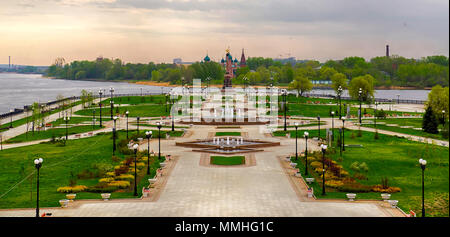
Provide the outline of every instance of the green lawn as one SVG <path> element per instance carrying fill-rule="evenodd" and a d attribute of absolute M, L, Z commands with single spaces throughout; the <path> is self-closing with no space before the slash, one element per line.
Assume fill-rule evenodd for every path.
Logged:
<path fill-rule="evenodd" d="M 16 120 L 12 122 L 13 127 L 17 127 L 19 126 L 27 123 L 27 121 L 31 124 L 32 121 L 30 120 L 32 119 L 31 112 L 28 113 L 30 116 L 20 119 Z M 56 109 L 52 111 L 44 113 L 43 116 L 47 117 L 48 116 L 59 112 L 63 110 L 62 108 L 60 109 Z M 81 101 L 79 101 L 72 103 L 72 104 L 65 107 L 64 109 L 71 108 L 69 107 L 75 106 L 81 104 Z M 9 128 L 9 127 L 11 123 L 7 122 L 9 123 L 2 124 L 0 125 L 0 129 L 3 128 Z M 48 122 L 47 120 L 46 122 Z M 31 125 L 30 126 L 31 128 Z"/>
<path fill-rule="evenodd" d="M 68 124 L 76 124 L 85 123 L 89 124 L 90 123 L 92 124 L 93 117 L 91 116 L 87 116 L 89 117 L 70 117 Z M 47 122 L 55 126 L 65 126 L 66 122 L 63 118 L 61 118 L 51 122 Z M 111 120 L 109 117 L 103 117 L 101 122 L 105 122 Z M 97 126 L 99 124 L 99 120 L 98 113 L 95 117 Z"/>
<path fill-rule="evenodd" d="M 40 203 L 41 207 L 50 207 L 59 206 L 58 200 L 65 198 L 65 194 L 56 191 L 57 187 L 68 186 L 71 172 L 77 174 L 86 169 L 91 170 L 96 170 L 96 167 L 113 167 L 120 162 L 111 160 L 112 150 L 111 132 L 97 136 L 75 140 L 69 140 L 66 146 L 62 146 L 57 144 L 47 143 L 4 150 L 0 154 L 0 208 L 31 208 L 35 207 L 36 201 L 36 175 L 33 160 L 41 156 L 44 160 L 40 174 Z M 147 177 L 154 177 L 156 168 L 159 168 L 159 163 L 157 162 L 151 165 L 151 174 L 148 176 L 144 173 L 140 173 L 143 178 L 140 179 L 138 190 L 139 195 L 141 195 L 142 187 L 148 185 Z M 133 193 L 131 189 L 124 192 L 113 192 L 110 198 L 133 198 Z M 100 199 L 100 193 L 92 193 L 82 192 L 77 194 L 77 199 L 86 198 Z M 76 185 L 95 185 L 100 177 L 86 179 L 79 179 Z M 125 138 L 125 132 L 118 132 L 121 138 Z M 17 183 L 20 183 L 8 193 L 4 194 Z M 124 155 L 115 153 L 122 160 Z"/>
<path fill-rule="evenodd" d="M 139 123 L 139 126 L 148 127 L 157 127 L 157 125 L 151 124 L 147 124 Z M 190 128 L 187 126 L 174 126 L 174 128 Z M 162 128 L 172 128 L 172 126 L 170 125 L 166 125 L 162 126 Z M 137 125 L 137 123 L 135 122 L 131 123 L 128 123 L 132 125 Z"/>
<path fill-rule="evenodd" d="M 245 164 L 245 157 L 243 156 L 233 156 L 229 157 L 221 156 L 211 156 L 210 159 L 210 163 L 216 165 L 238 165 Z"/>
<path fill-rule="evenodd" d="M 387 126 L 382 124 L 377 124 L 376 128 L 380 130 L 384 130 L 389 131 L 401 133 L 411 135 L 424 137 L 442 140 L 449 140 L 449 138 L 445 138 L 440 134 L 442 133 L 437 134 L 433 134 L 425 132 L 421 130 L 417 130 L 410 128 L 404 128 L 391 126 Z M 366 127 L 375 128 L 375 125 L 371 124 L 364 124 L 361 126 Z"/>
<path fill-rule="evenodd" d="M 28 134 L 25 133 L 12 138 L 6 141 L 5 143 L 17 143 L 31 141 L 46 139 L 52 138 L 53 137 L 57 138 L 64 137 L 65 139 L 66 129 L 64 128 L 55 128 L 51 129 L 47 129 L 44 131 L 34 132 L 28 132 Z M 67 128 L 68 134 L 69 135 L 87 132 L 96 130 L 101 129 L 97 124 L 94 129 L 93 129 L 92 125 L 88 125 L 86 126 L 79 126 L 69 127 Z"/>
<path fill-rule="evenodd" d="M 416 130 L 412 128 L 401 128 L 400 126 L 411 126 L 415 128 L 422 128 L 422 118 L 389 118 L 387 119 L 377 119 L 377 128 L 381 130 L 385 130 L 389 131 L 418 136 L 443 140 L 450 140 L 447 138 L 443 138 L 441 134 L 435 134 L 427 133 L 421 130 Z M 375 124 L 364 124 L 361 126 L 366 127 L 375 128 Z M 399 126 L 387 126 L 386 124 L 396 124 Z M 375 121 L 372 119 L 370 120 L 363 120 L 363 124 L 366 121 Z M 383 122 L 384 124 L 380 124 L 379 122 Z M 442 128 L 442 124 L 438 127 Z"/>
<path fill-rule="evenodd" d="M 309 138 L 312 139 L 314 137 L 319 137 L 319 133 L 317 129 L 313 129 L 311 130 L 298 130 L 297 133 L 297 137 L 300 138 L 304 138 L 304 132 L 308 131 L 307 132 L 309 133 Z M 280 130 L 273 132 L 273 136 L 280 136 L 285 137 L 287 133 L 290 133 L 290 137 L 295 139 L 296 135 L 295 133 L 295 129 L 293 130 L 288 130 L 286 131 Z M 321 138 L 325 138 L 326 136 L 326 131 L 325 129 L 321 129 L 320 132 L 320 136 Z M 338 129 L 335 129 L 335 136 L 338 136 Z"/>
<path fill-rule="evenodd" d="M 215 136 L 241 136 L 241 132 L 217 132 L 216 131 Z"/>
<path fill-rule="evenodd" d="M 161 104 L 159 103 L 165 104 L 166 100 L 164 95 L 153 95 L 149 96 L 135 96 L 115 97 L 113 95 L 113 100 L 115 104 L 128 104 L 132 105 L 145 104 Z M 110 101 L 109 94 L 108 94 L 103 98 L 107 98 L 108 99 L 102 100 L 103 107 L 108 106 L 110 105 Z M 168 104 L 171 101 L 167 101 Z"/>
<path fill-rule="evenodd" d="M 119 107 L 118 106 L 119 110 L 118 114 L 125 114 L 126 111 L 129 111 L 129 116 L 132 117 L 138 117 L 136 116 L 145 117 L 149 117 L 166 116 L 170 115 L 170 105 L 167 106 L 167 111 L 166 113 L 165 105 L 139 105 L 135 106 L 131 106 Z M 93 111 L 91 110 L 93 109 L 86 109 L 75 112 L 75 114 L 79 115 L 92 116 Z M 110 116 L 111 111 L 109 107 L 104 107 L 102 110 L 102 115 L 105 116 Z M 117 107 L 115 107 L 113 112 L 113 116 L 117 114 Z M 99 111 L 98 107 L 95 112 L 97 117 L 98 116 L 99 116 L 100 109 Z"/>
<path fill-rule="evenodd" d="M 427 215 L 438 216 L 448 216 L 449 200 L 449 149 L 445 147 L 431 145 L 410 141 L 406 139 L 379 134 L 379 140 L 374 140 L 374 133 L 368 132 L 362 132 L 362 137 L 357 136 L 358 131 L 352 131 L 348 130 L 345 134 L 345 144 L 359 144 L 364 146 L 361 148 L 353 148 L 347 147 L 341 162 L 339 158 L 339 149 L 331 155 L 332 159 L 336 161 L 343 166 L 352 176 L 355 172 L 348 167 L 355 161 L 367 163 L 369 169 L 367 176 L 368 180 L 359 180 L 360 183 L 368 185 L 380 184 L 383 177 L 387 177 L 389 181 L 389 186 L 401 187 L 402 191 L 397 193 L 393 193 L 391 199 L 399 200 L 399 206 L 406 212 L 411 209 L 420 214 L 421 206 L 421 170 L 418 161 L 420 158 L 427 159 L 427 168 L 425 172 L 425 178 Z M 312 185 L 315 190 L 315 195 L 319 198 L 346 198 L 345 192 L 337 192 L 327 187 L 327 196 L 321 196 L 321 186 L 316 182 Z M 380 193 L 371 192 L 367 193 L 358 193 L 357 198 L 366 199 L 380 199 Z M 321 184 L 321 178 L 309 168 L 310 177 L 315 177 L 317 181 Z M 304 173 L 304 158 L 301 158 L 301 162 L 297 162 L 302 174 Z M 308 131 L 311 133 L 315 131 Z"/>
<path fill-rule="evenodd" d="M 317 105 L 313 104 L 293 103 L 288 103 L 288 109 L 286 113 L 289 116 L 293 116 L 316 117 L 318 116 L 323 117 L 331 117 L 330 115 L 331 111 L 335 111 L 335 118 L 338 118 L 339 109 L 339 105 Z M 350 114 L 358 118 L 358 112 L 359 108 L 355 107 L 350 107 Z M 390 111 L 384 111 L 389 115 L 398 114 L 396 115 L 401 115 L 406 112 Z M 374 109 L 370 108 L 366 108 L 365 111 L 369 114 L 374 114 Z M 342 114 L 345 115 L 346 113 L 346 108 L 342 104 Z M 279 109 L 279 115 L 284 115 L 284 112 L 281 106 Z M 419 113 L 407 112 L 408 114 L 421 114 Z M 364 107 L 363 110 L 364 113 Z"/>

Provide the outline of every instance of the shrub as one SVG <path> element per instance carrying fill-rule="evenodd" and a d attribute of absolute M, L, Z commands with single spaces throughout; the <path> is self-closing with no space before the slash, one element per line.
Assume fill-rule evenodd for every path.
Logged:
<path fill-rule="evenodd" d="M 372 189 L 372 187 L 367 185 L 365 185 L 355 182 L 351 183 L 346 183 L 342 186 L 338 187 L 338 190 L 344 192 L 370 192 Z"/>
<path fill-rule="evenodd" d="M 122 165 L 124 166 L 120 166 L 114 170 L 116 176 L 119 176 L 120 175 L 128 172 L 129 168 L 130 167 L 126 166 Z"/>
<path fill-rule="evenodd" d="M 123 174 L 118 176 L 114 179 L 119 180 L 123 180 L 130 181 L 130 182 L 134 180 L 134 175 L 128 174 Z"/>
<path fill-rule="evenodd" d="M 87 169 L 82 170 L 80 173 L 77 174 L 78 179 L 90 179 L 95 177 L 96 176 L 95 173 Z"/>
<path fill-rule="evenodd" d="M 383 185 L 379 185 L 381 184 L 377 185 L 376 185 L 372 187 L 372 191 L 376 192 L 387 193 L 391 193 L 400 192 L 401 190 L 401 188 L 397 187 L 390 187 L 384 188 Z"/>
<path fill-rule="evenodd" d="M 330 181 L 325 181 L 325 185 L 328 187 L 337 188 L 342 186 L 345 184 L 342 181 L 338 180 L 328 180 Z"/>
<path fill-rule="evenodd" d="M 86 186 L 82 185 L 79 185 L 75 186 L 72 187 L 70 186 L 64 187 L 59 187 L 57 190 L 57 192 L 66 193 L 75 193 L 84 191 L 88 188 Z"/>
<path fill-rule="evenodd" d="M 367 178 L 364 174 L 358 173 L 357 172 L 354 176 L 355 179 L 364 180 L 368 179 Z"/>
<path fill-rule="evenodd" d="M 361 171 L 360 170 L 359 165 L 360 164 L 356 161 L 352 163 L 349 168 L 354 171 L 357 172 Z"/>
<path fill-rule="evenodd" d="M 130 182 L 128 181 L 122 180 L 120 181 L 113 181 L 109 183 L 108 184 L 109 187 L 116 187 L 120 189 L 128 188 L 130 186 Z"/>
<path fill-rule="evenodd" d="M 438 120 L 436 117 L 436 116 L 433 111 L 431 106 L 428 106 L 425 112 L 422 123 L 422 127 L 423 131 L 429 133 L 433 134 L 437 134 L 438 132 Z"/>
<path fill-rule="evenodd" d="M 362 162 L 359 166 L 360 170 L 366 172 L 368 172 L 369 169 L 366 163 L 364 162 Z"/>
<path fill-rule="evenodd" d="M 120 158 L 116 156 L 112 156 L 112 160 L 113 162 L 117 162 L 120 161 Z"/>
<path fill-rule="evenodd" d="M 101 193 L 108 193 L 113 192 L 119 189 L 119 188 L 114 186 L 110 186 L 106 183 L 98 183 L 97 185 L 93 186 L 87 188 L 86 191 L 90 192 Z"/>
<path fill-rule="evenodd" d="M 115 176 L 115 172 L 106 172 L 105 176 L 108 177 L 114 177 Z"/>
<path fill-rule="evenodd" d="M 310 163 L 310 166 L 314 168 L 314 169 L 318 168 L 322 168 L 322 163 L 317 161 L 314 161 Z"/>
<path fill-rule="evenodd" d="M 99 179 L 99 182 L 102 183 L 102 182 L 107 183 L 114 181 L 114 178 L 110 177 L 106 178 Z"/>

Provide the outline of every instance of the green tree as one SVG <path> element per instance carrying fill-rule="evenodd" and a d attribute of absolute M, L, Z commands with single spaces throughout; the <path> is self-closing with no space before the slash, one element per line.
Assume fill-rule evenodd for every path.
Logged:
<path fill-rule="evenodd" d="M 449 113 L 449 87 L 443 87 L 439 85 L 432 87 L 432 89 L 428 95 L 427 106 L 432 108 L 434 114 L 440 118 L 445 117 L 444 119 L 447 120 Z M 445 111 L 445 113 L 442 112 Z"/>
<path fill-rule="evenodd" d="M 340 73 L 335 73 L 335 74 L 331 76 L 332 86 L 336 93 L 338 92 L 338 88 L 341 87 L 343 89 L 347 88 L 347 79 L 345 75 L 346 74 Z"/>
<path fill-rule="evenodd" d="M 297 91 L 297 98 L 299 95 L 302 96 L 304 92 L 309 91 L 311 90 L 313 86 L 310 80 L 302 75 L 296 75 L 296 76 L 293 81 L 289 84 L 289 89 L 293 89 Z"/>
<path fill-rule="evenodd" d="M 349 84 L 349 93 L 352 98 L 356 100 L 359 100 L 359 90 L 361 87 L 362 91 L 362 92 L 361 96 L 363 101 L 370 101 L 371 97 L 372 99 L 374 94 L 374 89 L 373 85 L 374 83 L 374 79 L 371 75 L 367 74 L 363 76 L 359 76 L 352 79 Z"/>
<path fill-rule="evenodd" d="M 159 71 L 157 70 L 153 70 L 151 73 L 151 80 L 153 81 L 160 82 L 160 76 L 161 76 Z"/>
<path fill-rule="evenodd" d="M 427 108 L 424 115 L 422 123 L 422 127 L 423 131 L 428 133 L 437 134 L 438 132 L 438 122 L 436 117 L 431 106 L 427 106 Z"/>

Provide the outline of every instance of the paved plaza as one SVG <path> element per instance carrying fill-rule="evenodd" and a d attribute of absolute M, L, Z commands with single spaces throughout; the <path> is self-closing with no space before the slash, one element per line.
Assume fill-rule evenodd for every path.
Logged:
<path fill-rule="evenodd" d="M 378 203 L 338 201 L 302 201 L 296 193 L 277 156 L 292 154 L 295 150 L 294 139 L 268 137 L 260 133 L 258 126 L 245 126 L 239 130 L 253 139 L 262 139 L 281 142 L 281 146 L 268 148 L 264 148 L 264 152 L 255 152 L 256 166 L 246 167 L 231 167 L 221 168 L 199 166 L 201 153 L 192 152 L 190 148 L 175 146 L 175 140 L 162 140 L 162 146 L 165 153 L 180 157 L 167 178 L 167 182 L 158 200 L 152 202 L 145 199 L 128 200 L 92 201 L 74 201 L 78 204 L 65 209 L 59 208 L 41 208 L 41 212 L 51 212 L 54 217 L 129 217 L 133 216 L 150 217 L 190 217 L 211 216 L 224 217 L 247 216 L 300 217 L 379 217 L 396 215 L 388 208 L 384 208 Z M 184 141 L 207 138 L 211 132 L 224 131 L 212 126 L 194 126 L 188 130 L 192 133 L 189 137 L 176 139 L 178 141 Z M 35 209 L 0 210 L 0 216 L 35 216 Z M 313 141 L 307 145 L 313 149 L 317 149 L 317 145 Z M 157 150 L 157 143 L 153 141 L 151 149 Z M 299 143 L 300 148 L 304 147 L 304 141 L 300 138 Z M 306 197 L 306 193 L 299 194 Z"/>

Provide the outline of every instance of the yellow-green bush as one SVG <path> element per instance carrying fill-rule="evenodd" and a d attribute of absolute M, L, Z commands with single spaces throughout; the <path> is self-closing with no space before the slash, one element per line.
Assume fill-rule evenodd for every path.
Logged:
<path fill-rule="evenodd" d="M 115 176 L 115 172 L 108 172 L 104 175 L 107 177 L 114 177 Z"/>
<path fill-rule="evenodd" d="M 310 165 L 312 167 L 315 169 L 320 168 L 322 168 L 322 163 L 317 161 L 313 161 L 315 162 L 311 162 Z"/>
<path fill-rule="evenodd" d="M 99 182 L 102 183 L 103 182 L 108 183 L 114 181 L 114 178 L 110 177 L 106 177 L 108 178 L 103 178 L 99 179 Z"/>
<path fill-rule="evenodd" d="M 114 179 L 119 180 L 125 180 L 130 181 L 134 180 L 134 175 L 130 174 L 123 174 L 118 176 Z"/>
<path fill-rule="evenodd" d="M 336 188 L 343 186 L 345 184 L 342 181 L 338 180 L 328 180 L 330 181 L 325 181 L 325 185 L 329 187 Z"/>
<path fill-rule="evenodd" d="M 79 185 L 75 186 L 72 187 L 70 186 L 63 187 L 59 187 L 57 190 L 57 192 L 66 193 L 75 193 L 83 191 L 87 189 L 87 187 L 83 185 Z"/>
<path fill-rule="evenodd" d="M 130 186 L 130 182 L 128 181 L 120 180 L 122 181 L 113 181 L 109 183 L 108 182 L 108 186 L 113 187 L 117 187 L 122 189 L 124 188 L 128 188 Z"/>

